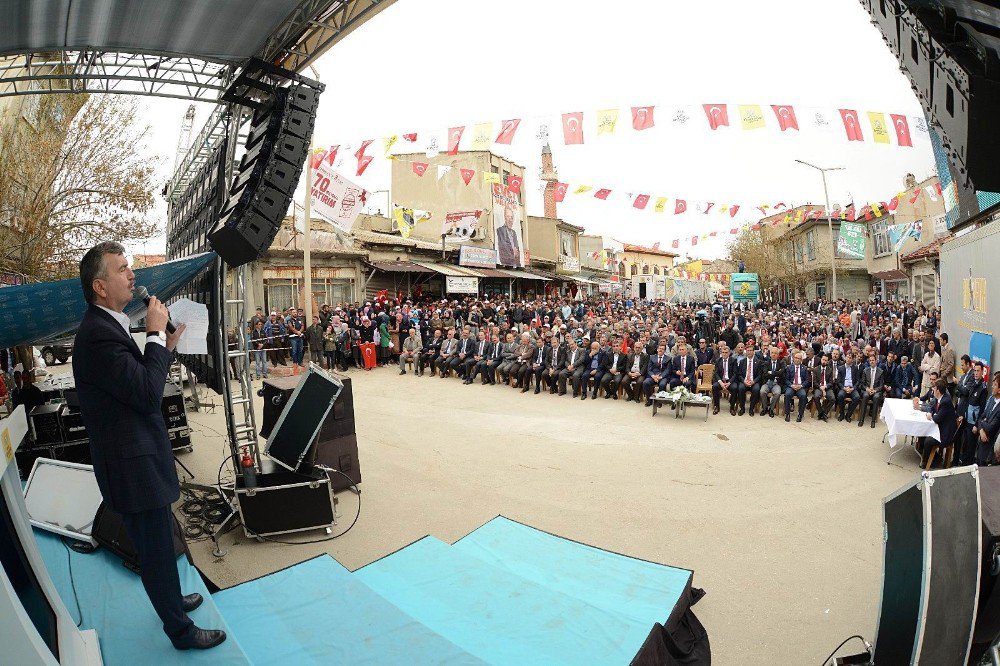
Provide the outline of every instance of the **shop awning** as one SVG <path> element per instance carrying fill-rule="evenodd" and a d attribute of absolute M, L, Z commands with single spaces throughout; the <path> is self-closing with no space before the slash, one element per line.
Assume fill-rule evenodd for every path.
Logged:
<path fill-rule="evenodd" d="M 500 272 L 514 278 L 535 280 L 542 281 L 550 281 L 550 278 L 545 277 L 526 271 L 518 271 L 503 269 L 496 269 Z"/>
<path fill-rule="evenodd" d="M 404 261 L 399 262 L 372 262 L 370 265 L 376 269 L 386 272 L 404 272 L 431 273 L 436 271 L 414 262 Z"/>
<path fill-rule="evenodd" d="M 478 274 L 486 278 L 491 278 L 510 279 L 510 274 L 500 269 L 479 267 L 472 269 L 463 266 L 467 270 L 473 270 Z"/>
<path fill-rule="evenodd" d="M 442 275 L 453 277 L 470 277 L 475 275 L 462 269 L 461 270 L 454 266 L 430 262 L 413 262 L 431 271 L 436 272 Z"/>
<path fill-rule="evenodd" d="M 581 276 L 567 276 L 572 280 L 576 282 L 581 284 L 594 285 L 600 284 L 596 281 L 591 280 Z"/>
<path fill-rule="evenodd" d="M 907 280 L 909 275 L 905 271 L 897 269 L 870 274 L 873 279 L 888 281 L 894 281 Z"/>

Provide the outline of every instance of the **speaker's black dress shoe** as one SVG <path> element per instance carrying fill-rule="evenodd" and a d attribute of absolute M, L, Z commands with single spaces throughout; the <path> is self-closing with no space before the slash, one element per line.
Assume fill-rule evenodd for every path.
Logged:
<path fill-rule="evenodd" d="M 199 607 L 203 602 L 203 597 L 198 593 L 191 593 L 193 594 L 186 595 L 182 597 L 182 607 L 185 613 L 190 613 Z"/>
<path fill-rule="evenodd" d="M 207 630 L 196 627 L 194 627 L 183 636 L 178 638 L 170 638 L 174 647 L 179 650 L 198 649 L 208 649 L 217 646 L 226 640 L 226 635 L 224 631 L 218 630 Z"/>

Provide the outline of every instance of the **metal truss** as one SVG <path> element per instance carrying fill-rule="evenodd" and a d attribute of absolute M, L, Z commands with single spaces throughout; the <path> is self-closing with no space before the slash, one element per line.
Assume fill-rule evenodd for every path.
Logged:
<path fill-rule="evenodd" d="M 216 102 L 221 96 L 233 75 L 233 68 L 229 64 L 210 62 L 187 56 L 126 53 L 101 50 L 56 50 L 43 53 L 20 54 L 0 58 L 0 97 L 30 94 L 75 93 L 104 93 L 129 94 L 175 98 L 196 101 Z"/>
<path fill-rule="evenodd" d="M 260 55 L 261 59 L 299 73 L 315 61 L 330 48 L 367 20 L 392 4 L 396 0 L 305 0 L 271 36 L 266 43 Z"/>

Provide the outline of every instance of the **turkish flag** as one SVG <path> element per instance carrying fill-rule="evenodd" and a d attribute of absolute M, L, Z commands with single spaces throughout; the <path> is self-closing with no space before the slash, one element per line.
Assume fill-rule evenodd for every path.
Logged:
<path fill-rule="evenodd" d="M 734 235 L 738 234 L 738 228 L 732 228 L 730 231 L 731 236 L 732 235 Z"/>
<path fill-rule="evenodd" d="M 678 199 L 675 203 L 675 209 L 674 213 L 675 215 L 684 213 L 687 209 L 685 200 Z"/>
<path fill-rule="evenodd" d="M 321 165 L 323 161 L 326 156 L 326 151 L 322 150 L 318 150 L 312 157 L 311 162 L 311 167 L 313 170 L 317 169 Z"/>
<path fill-rule="evenodd" d="M 633 128 L 636 130 L 644 130 L 654 127 L 654 106 L 648 106 L 646 107 L 631 107 L 632 114 Z"/>
<path fill-rule="evenodd" d="M 367 148 L 374 140 L 364 140 L 359 148 L 355 153 L 355 156 L 360 162 L 365 154 Z"/>
<path fill-rule="evenodd" d="M 703 108 L 708 119 L 709 125 L 712 130 L 716 130 L 721 126 L 729 126 L 727 105 L 723 104 L 703 104 Z"/>
<path fill-rule="evenodd" d="M 336 159 L 340 145 L 332 146 L 328 150 L 324 159 L 328 164 L 332 166 Z"/>
<path fill-rule="evenodd" d="M 849 109 L 839 109 L 846 132 L 848 141 L 864 141 L 860 123 L 857 112 Z"/>
<path fill-rule="evenodd" d="M 679 239 L 675 239 L 671 241 L 671 247 L 676 250 L 679 246 Z"/>
<path fill-rule="evenodd" d="M 475 173 L 475 170 L 462 168 L 460 169 L 460 173 L 465 185 L 468 186 L 472 179 Z"/>
<path fill-rule="evenodd" d="M 650 197 L 646 194 L 640 194 L 635 197 L 633 203 L 633 207 L 641 210 L 645 208 L 648 203 Z"/>
<path fill-rule="evenodd" d="M 714 202 L 706 202 L 706 207 L 703 213 L 707 215 L 711 209 L 714 205 Z"/>
<path fill-rule="evenodd" d="M 521 192 L 521 189 L 523 180 L 521 176 L 512 175 L 508 175 L 507 183 L 507 187 L 510 192 L 516 194 Z"/>
<path fill-rule="evenodd" d="M 711 237 L 715 237 L 717 236 L 717 232 L 715 231 L 713 231 L 709 233 L 710 238 Z"/>
<path fill-rule="evenodd" d="M 612 190 L 603 188 L 595 191 L 594 197 L 602 200 L 606 200 L 610 194 Z"/>
<path fill-rule="evenodd" d="M 562 114 L 562 122 L 564 138 L 564 144 L 568 145 L 577 144 L 583 144 L 584 140 L 582 124 L 583 116 L 583 112 L 574 112 L 572 113 L 566 113 Z"/>
<path fill-rule="evenodd" d="M 460 141 L 464 132 L 465 126 L 453 127 L 448 129 L 448 154 L 453 155 L 457 154 Z"/>
<path fill-rule="evenodd" d="M 513 139 L 520 122 L 520 119 L 504 120 L 500 131 L 494 143 L 510 145 Z"/>
<path fill-rule="evenodd" d="M 731 217 L 735 217 L 740 207 L 739 205 L 734 205 L 730 207 L 729 212 Z"/>
<path fill-rule="evenodd" d="M 758 230 L 760 229 L 762 225 L 758 222 L 759 223 L 754 223 L 751 225 L 751 229 L 754 230 Z"/>
<path fill-rule="evenodd" d="M 772 105 L 773 110 L 779 123 L 780 130 L 785 131 L 789 129 L 799 130 L 793 107 L 789 105 Z"/>
<path fill-rule="evenodd" d="M 361 176 L 368 166 L 374 159 L 372 156 L 366 155 L 362 155 L 358 161 L 358 165 L 356 175 Z"/>
<path fill-rule="evenodd" d="M 912 141 L 907 120 L 905 115 L 889 114 L 896 131 L 898 144 L 900 146 L 912 147 Z"/>
<path fill-rule="evenodd" d="M 408 133 L 402 135 L 403 139 L 407 141 L 412 143 L 417 141 L 417 133 Z"/>
<path fill-rule="evenodd" d="M 428 163 L 417 162 L 413 162 L 411 165 L 413 172 L 417 175 L 421 177 L 424 175 L 428 167 Z"/>
<path fill-rule="evenodd" d="M 554 198 L 555 202 L 563 202 L 569 186 L 567 183 L 556 182 L 555 187 Z"/>
<path fill-rule="evenodd" d="M 694 246 L 698 244 L 698 236 L 694 236 L 693 235 L 691 243 L 693 247 Z"/>

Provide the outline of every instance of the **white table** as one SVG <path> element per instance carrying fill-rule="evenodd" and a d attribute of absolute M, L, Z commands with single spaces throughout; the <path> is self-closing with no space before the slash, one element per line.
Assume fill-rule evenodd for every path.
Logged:
<path fill-rule="evenodd" d="M 880 418 L 886 423 L 888 430 L 887 437 L 890 448 L 895 448 L 897 444 L 897 436 L 902 435 L 911 437 L 910 447 L 915 450 L 915 437 L 931 437 L 939 441 L 941 437 L 939 427 L 934 421 L 927 418 L 928 413 L 913 409 L 912 400 L 886 398 L 883 403 Z M 900 450 L 889 453 L 887 464 L 891 462 L 892 456 Z"/>

